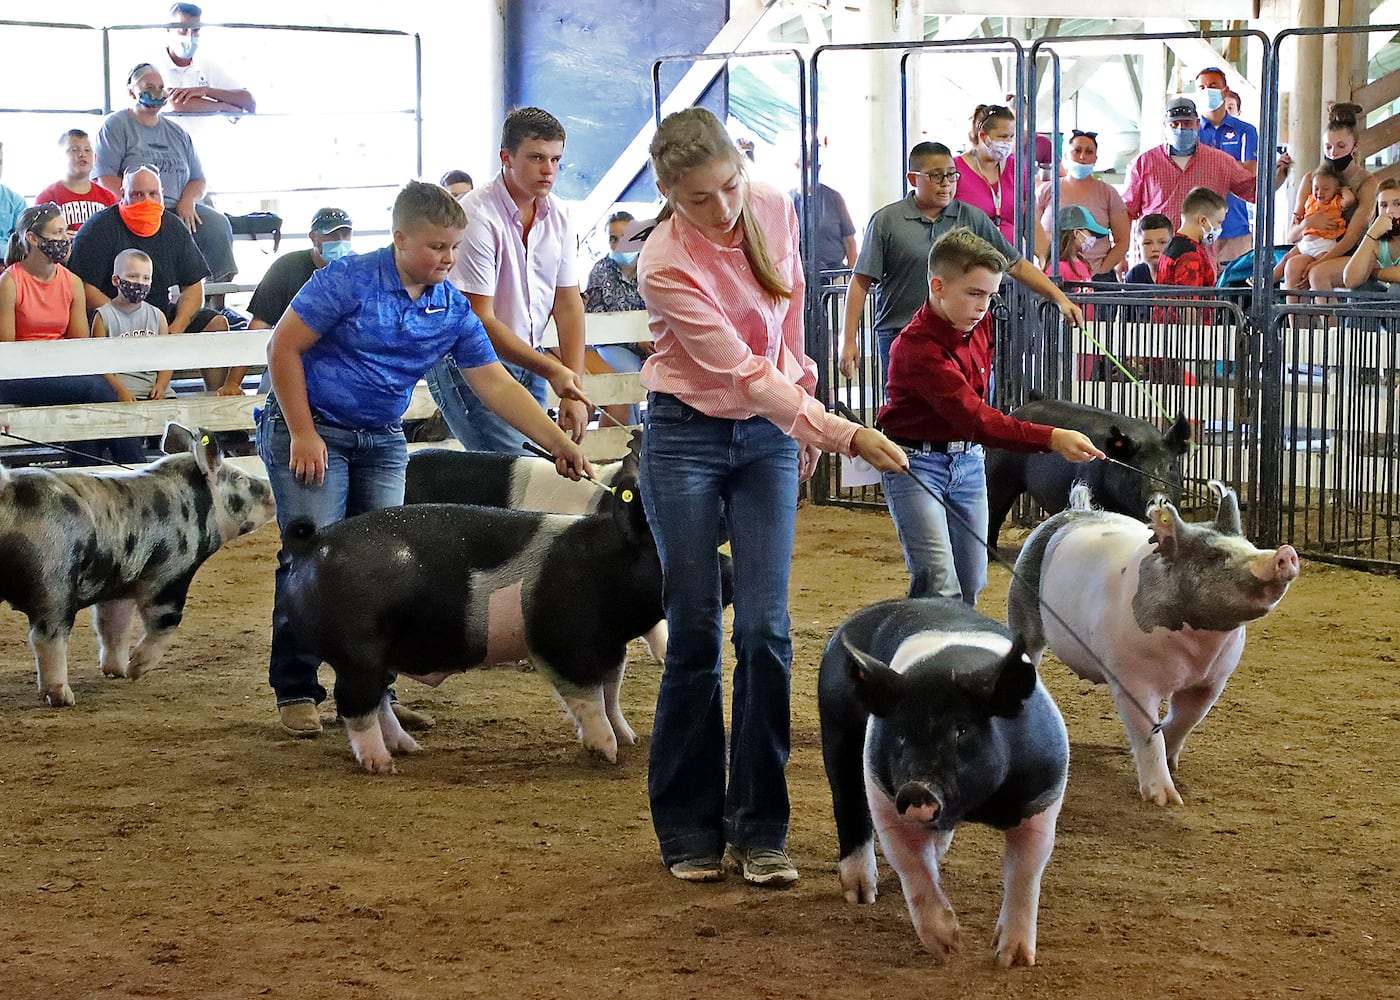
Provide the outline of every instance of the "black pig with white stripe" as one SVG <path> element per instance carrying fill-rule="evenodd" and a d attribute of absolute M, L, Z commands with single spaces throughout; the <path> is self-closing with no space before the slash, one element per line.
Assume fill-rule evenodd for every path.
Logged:
<path fill-rule="evenodd" d="M 1067 778 L 1069 744 L 1062 717 L 1021 646 L 1004 627 L 951 598 L 915 598 L 882 602 L 857 612 L 841 625 L 828 644 L 819 672 L 819 705 L 824 761 L 831 788 L 840 849 L 839 878 L 847 902 L 870 904 L 876 900 L 877 875 L 872 829 L 879 835 L 882 852 L 898 874 L 913 924 L 923 946 L 942 961 L 961 947 L 960 927 L 940 882 L 939 866 L 959 823 L 979 822 L 1005 831 L 1004 897 L 992 941 L 1002 966 L 1035 964 L 1039 885 L 1052 851 Z"/>

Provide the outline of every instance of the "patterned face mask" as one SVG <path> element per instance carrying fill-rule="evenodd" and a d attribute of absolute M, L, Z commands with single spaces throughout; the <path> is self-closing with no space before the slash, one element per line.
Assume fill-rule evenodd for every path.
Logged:
<path fill-rule="evenodd" d="M 161 108 L 168 102 L 168 98 L 164 90 L 158 91 L 148 91 L 142 90 L 138 96 L 137 101 L 140 106 L 147 108 Z"/>
<path fill-rule="evenodd" d="M 40 238 L 37 243 L 37 247 L 42 254 L 55 264 L 63 264 L 69 257 L 73 241 L 67 238 L 57 239 L 50 239 Z"/>
<path fill-rule="evenodd" d="M 151 288 L 150 283 L 130 281 L 119 277 L 117 281 L 117 286 L 122 297 L 134 304 L 139 304 L 145 300 Z"/>

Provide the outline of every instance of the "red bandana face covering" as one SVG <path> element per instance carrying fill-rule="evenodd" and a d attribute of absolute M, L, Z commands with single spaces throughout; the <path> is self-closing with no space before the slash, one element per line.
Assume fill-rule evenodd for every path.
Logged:
<path fill-rule="evenodd" d="M 119 213 L 127 226 L 137 237 L 151 237 L 159 231 L 164 210 L 162 203 L 158 201 L 144 201 L 131 205 L 119 203 Z"/>

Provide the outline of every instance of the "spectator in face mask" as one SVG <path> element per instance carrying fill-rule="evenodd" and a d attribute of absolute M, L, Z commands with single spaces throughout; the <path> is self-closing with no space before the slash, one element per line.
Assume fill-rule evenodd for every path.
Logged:
<path fill-rule="evenodd" d="M 625 249 L 620 245 L 629 224 L 635 217 L 625 211 L 616 211 L 608 220 L 610 253 L 597 261 L 590 272 L 585 299 L 586 312 L 609 312 L 641 310 L 645 307 L 638 290 L 637 265 L 639 250 Z M 655 350 L 651 341 L 633 344 L 593 345 L 586 354 L 585 362 L 591 372 L 636 372 L 641 370 L 642 362 Z M 610 415 L 620 421 L 631 425 L 639 423 L 639 407 L 620 405 L 605 408 Z"/>
<path fill-rule="evenodd" d="M 258 285 L 249 304 L 252 318 L 248 329 L 273 329 L 289 304 L 314 273 L 334 261 L 353 253 L 351 243 L 353 232 L 353 221 L 343 209 L 325 206 L 317 211 L 311 221 L 308 237 L 312 245 L 310 249 L 288 252 L 274 262 Z M 237 369 L 235 373 L 240 383 L 245 369 Z M 267 391 L 268 382 L 265 376 L 261 391 Z"/>
<path fill-rule="evenodd" d="M 217 64 L 200 52 L 202 9 L 193 3 L 174 3 L 170 9 L 171 23 L 167 29 L 166 62 L 163 66 L 163 75 L 169 87 L 170 111 L 175 114 L 209 112 L 234 113 L 253 113 L 256 109 L 256 103 L 250 92 Z"/>
<path fill-rule="evenodd" d="M 1094 176 L 1097 168 L 1098 145 L 1096 132 L 1074 129 L 1068 143 L 1063 161 L 1064 175 L 1044 182 L 1037 188 L 1036 215 L 1046 232 L 1061 230 L 1051 212 L 1054 185 L 1058 184 L 1060 209 L 1072 206 L 1082 207 L 1105 234 L 1096 234 L 1097 240 L 1082 252 L 1082 260 L 1088 265 L 1093 281 L 1117 281 L 1116 269 L 1125 261 L 1131 238 L 1131 223 L 1121 197 L 1113 186 Z"/>
<path fill-rule="evenodd" d="M 1168 102 L 1164 116 L 1165 143 L 1144 152 L 1134 159 L 1129 168 L 1123 199 L 1130 218 L 1135 220 L 1145 215 L 1159 213 L 1173 219 L 1181 218 L 1183 202 L 1189 192 L 1202 187 L 1217 192 L 1234 194 L 1248 202 L 1254 202 L 1255 179 L 1253 171 L 1227 153 L 1200 143 L 1200 120 L 1195 103 L 1188 98 L 1178 97 Z M 1216 264 L 1213 246 L 1207 245 L 1204 251 L 1212 267 Z"/>

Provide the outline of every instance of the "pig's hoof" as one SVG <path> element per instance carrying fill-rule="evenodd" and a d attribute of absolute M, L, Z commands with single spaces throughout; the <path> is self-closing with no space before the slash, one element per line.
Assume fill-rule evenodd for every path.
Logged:
<path fill-rule="evenodd" d="M 840 861 L 838 867 L 838 876 L 845 900 L 852 904 L 874 904 L 878 894 L 873 843 L 868 843 L 865 848 L 848 856 Z"/>
<path fill-rule="evenodd" d="M 367 752 L 362 755 L 357 754 L 357 759 L 366 771 L 375 774 L 390 774 L 397 773 L 397 769 L 391 754 L 386 750 L 382 753 Z"/>
<path fill-rule="evenodd" d="M 617 739 L 610 733 L 604 738 L 583 739 L 585 748 L 591 753 L 600 757 L 610 764 L 617 764 Z"/>
<path fill-rule="evenodd" d="M 915 927 L 922 946 L 940 962 L 945 961 L 954 953 L 961 949 L 961 930 L 953 910 L 940 907 L 932 912 L 921 913 L 915 920 Z"/>
<path fill-rule="evenodd" d="M 404 753 L 411 754 L 423 752 L 423 747 L 406 732 L 401 730 L 396 734 L 391 734 L 387 732 L 384 734 L 386 746 L 389 751 L 396 753 Z"/>
<path fill-rule="evenodd" d="M 138 646 L 132 653 L 125 677 L 136 679 L 156 666 L 161 656 L 160 652 Z"/>
<path fill-rule="evenodd" d="M 1154 804 L 1159 807 L 1166 807 L 1172 805 L 1183 805 L 1183 799 L 1174 786 L 1170 784 L 1165 785 L 1152 783 L 1140 786 L 1140 793 L 1143 799 Z"/>
<path fill-rule="evenodd" d="M 636 734 L 621 715 L 611 720 L 617 745 L 624 745 L 631 746 L 636 744 Z"/>
<path fill-rule="evenodd" d="M 47 689 L 41 692 L 41 699 L 46 706 L 57 708 L 72 706 L 77 702 L 71 689 L 66 683 L 61 686 Z"/>
<path fill-rule="evenodd" d="M 117 663 L 102 663 L 102 672 L 104 676 L 112 678 L 127 678 L 129 675 L 129 665 Z"/>
<path fill-rule="evenodd" d="M 997 952 L 997 962 L 1003 969 L 1015 966 L 1035 966 L 1035 945 L 1033 940 L 1024 937 L 1008 935 L 1003 925 L 999 922 L 993 935 L 992 946 Z"/>

